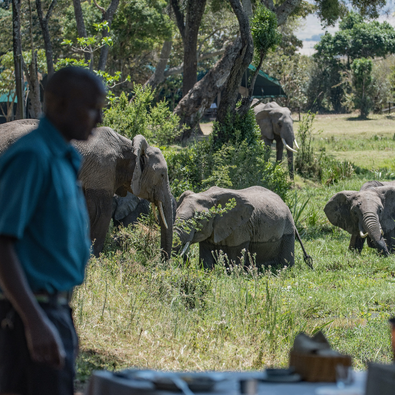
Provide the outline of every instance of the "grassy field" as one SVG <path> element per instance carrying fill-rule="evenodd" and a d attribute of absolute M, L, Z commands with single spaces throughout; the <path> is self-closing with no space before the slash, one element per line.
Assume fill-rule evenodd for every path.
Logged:
<path fill-rule="evenodd" d="M 395 255 L 384 259 L 365 246 L 361 255 L 348 251 L 349 234 L 330 225 L 322 209 L 331 196 L 340 190 L 358 190 L 365 181 L 375 178 L 390 179 L 392 172 L 378 170 L 383 167 L 394 169 L 395 121 L 389 116 L 372 116 L 371 120 L 361 121 L 345 116 L 322 116 L 317 119 L 315 129 L 324 131 L 315 136 L 314 146 L 319 149 L 323 147 L 338 158 L 346 158 L 361 167 L 371 170 L 370 175 L 357 175 L 331 186 L 322 186 L 297 177 L 294 189 L 290 191 L 288 201 L 292 211 L 297 214 L 307 199 L 308 203 L 299 217 L 298 227 L 308 253 L 314 257 L 314 272 L 304 264 L 300 247 L 296 244 L 296 264 L 291 268 L 259 272 L 253 267 L 246 271 L 236 267 L 226 269 L 221 263 L 213 272 L 206 272 L 199 267 L 197 259 L 197 246 L 193 246 L 190 261 L 186 265 L 176 258 L 166 265 L 159 262 L 158 230 L 152 218 L 141 224 L 133 231 L 125 230 L 116 236 L 119 244 L 109 236 L 106 252 L 99 259 L 91 258 L 85 283 L 77 289 L 73 299 L 74 315 L 81 342 L 81 351 L 78 361 L 78 380 L 83 383 L 94 369 L 117 369 L 133 366 L 166 369 L 205 370 L 260 369 L 266 366 L 287 366 L 288 352 L 297 333 L 303 330 L 311 334 L 322 329 L 335 349 L 352 355 L 355 368 L 364 369 L 367 361 L 390 362 L 391 356 L 388 317 L 395 315 Z"/>

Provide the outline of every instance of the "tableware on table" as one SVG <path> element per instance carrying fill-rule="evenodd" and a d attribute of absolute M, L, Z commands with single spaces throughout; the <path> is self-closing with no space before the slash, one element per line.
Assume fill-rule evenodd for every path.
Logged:
<path fill-rule="evenodd" d="M 299 374 L 295 373 L 295 369 L 292 367 L 285 369 L 277 369 L 269 368 L 264 371 L 264 375 L 261 380 L 267 382 L 289 383 L 301 381 L 302 378 Z"/>
<path fill-rule="evenodd" d="M 339 365 L 336 365 L 336 382 L 338 389 L 342 389 L 349 385 L 351 385 L 353 381 L 353 372 L 352 367 L 348 366 L 345 366 L 341 364 L 337 364 Z"/>
<path fill-rule="evenodd" d="M 289 366 L 294 367 L 296 372 L 301 375 L 302 379 L 309 382 L 336 382 L 336 366 L 339 364 L 346 366 L 351 366 L 352 362 L 351 357 L 347 355 L 342 355 L 332 349 L 329 343 L 322 332 L 318 332 L 312 338 L 303 333 L 298 334 L 294 341 L 294 345 L 290 352 Z"/>
<path fill-rule="evenodd" d="M 192 392 L 207 392 L 213 389 L 216 384 L 225 380 L 225 374 L 214 372 L 171 372 L 149 371 L 142 371 L 140 372 L 134 372 L 132 375 L 134 379 L 145 380 L 151 381 L 157 389 L 161 390 L 174 391 L 181 390 L 178 379 L 184 382 Z"/>
<path fill-rule="evenodd" d="M 342 388 L 344 389 L 325 387 L 316 388 L 315 395 L 364 395 L 364 390 L 359 388 L 360 389 L 352 388 Z"/>
<path fill-rule="evenodd" d="M 255 379 L 243 379 L 239 381 L 240 385 L 240 394 L 247 395 L 256 395 L 257 393 L 258 381 Z"/>

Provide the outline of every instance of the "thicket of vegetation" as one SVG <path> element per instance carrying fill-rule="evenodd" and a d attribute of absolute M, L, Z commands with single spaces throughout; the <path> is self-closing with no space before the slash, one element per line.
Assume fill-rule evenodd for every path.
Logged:
<path fill-rule="evenodd" d="M 186 262 L 175 256 L 167 263 L 161 262 L 158 229 L 152 214 L 139 222 L 136 227 L 109 232 L 104 254 L 90 260 L 85 283 L 77 289 L 73 299 L 74 315 L 81 338 L 81 352 L 78 363 L 78 377 L 82 382 L 97 368 L 114 369 L 133 366 L 166 369 L 259 369 L 265 366 L 286 366 L 288 351 L 296 333 L 302 330 L 313 333 L 323 328 L 335 349 L 353 355 L 355 368 L 363 368 L 368 360 L 389 362 L 391 357 L 386 319 L 395 313 L 393 298 L 395 257 L 384 258 L 366 247 L 360 256 L 347 250 L 349 235 L 329 224 L 322 209 L 332 194 L 345 189 L 358 189 L 368 179 L 395 179 L 393 159 L 395 140 L 389 117 L 371 115 L 371 110 L 380 110 L 393 96 L 395 79 L 395 31 L 389 24 L 373 21 L 386 1 L 351 0 L 351 4 L 357 12 L 348 12 L 343 2 L 335 0 L 309 2 L 240 0 L 101 0 L 92 2 L 76 0 L 8 1 L 0 2 L 0 95 L 5 94 L 12 101 L 2 110 L 8 121 L 12 119 L 18 69 L 15 59 L 22 55 L 31 116 L 38 116 L 41 110 L 40 92 L 32 88 L 47 74 L 65 65 L 88 66 L 104 78 L 110 90 L 103 123 L 129 138 L 142 133 L 150 143 L 160 147 L 167 161 L 172 192 L 176 198 L 188 189 L 199 193 L 213 185 L 238 189 L 260 184 L 279 194 L 289 205 L 308 252 L 314 259 L 314 272 L 306 267 L 297 244 L 295 266 L 276 271 L 272 268 L 225 266 L 221 258 L 213 271 L 205 271 L 198 262 L 198 245 L 193 246 Z M 249 96 L 238 103 L 237 95 L 242 77 L 251 63 L 279 80 L 288 96 L 278 102 L 294 109 L 310 110 L 294 128 L 300 148 L 295 158 L 295 181 L 290 183 L 284 164 L 275 163 L 273 150 L 262 143 L 252 110 L 248 110 L 254 78 L 248 82 Z M 294 33 L 304 17 L 316 10 L 323 23 L 332 24 L 341 17 L 339 33 L 323 35 L 313 59 L 297 54 L 301 44 Z M 212 136 L 175 146 L 191 132 L 221 90 L 222 98 Z M 353 134 L 363 121 L 328 119 L 327 124 L 337 125 L 333 131 L 314 131 L 315 112 L 347 112 L 358 108 L 368 130 Z M 11 6 L 16 12 L 13 30 Z"/>

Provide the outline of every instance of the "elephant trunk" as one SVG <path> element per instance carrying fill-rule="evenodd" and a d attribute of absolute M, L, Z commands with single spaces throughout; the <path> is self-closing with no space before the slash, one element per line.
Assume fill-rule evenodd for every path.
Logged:
<path fill-rule="evenodd" d="M 287 150 L 287 154 L 288 166 L 289 174 L 292 181 L 294 178 L 294 174 L 293 157 L 293 152 Z"/>
<path fill-rule="evenodd" d="M 161 249 L 162 259 L 166 260 L 170 259 L 171 255 L 172 244 L 173 228 L 173 218 L 171 194 L 169 193 L 163 201 L 159 201 L 155 203 L 158 208 L 159 213 L 158 217 L 161 230 Z"/>
<path fill-rule="evenodd" d="M 382 231 L 380 223 L 378 219 L 377 214 L 373 213 L 364 213 L 362 220 L 362 226 L 367 232 L 370 238 L 374 243 L 378 251 L 382 253 L 387 256 L 389 253 L 384 239 L 382 236 Z"/>

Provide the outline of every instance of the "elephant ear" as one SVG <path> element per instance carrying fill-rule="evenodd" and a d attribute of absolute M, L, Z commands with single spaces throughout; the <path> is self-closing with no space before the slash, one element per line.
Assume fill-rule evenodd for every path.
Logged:
<path fill-rule="evenodd" d="M 184 192 L 183 192 L 179 199 L 177 203 L 177 207 L 179 207 L 181 205 L 185 198 L 193 194 L 195 192 L 188 190 Z"/>
<path fill-rule="evenodd" d="M 148 144 L 144 136 L 140 135 L 136 135 L 133 139 L 133 152 L 136 156 L 135 168 L 133 174 L 131 183 L 131 187 L 133 194 L 137 196 L 140 194 L 141 186 L 141 179 L 144 163 L 144 159 L 146 151 L 148 147 Z"/>
<path fill-rule="evenodd" d="M 272 140 L 274 139 L 273 127 L 271 117 L 272 117 L 271 112 L 271 108 L 265 108 L 265 104 L 260 104 L 254 108 L 255 116 L 256 117 L 256 121 L 260 128 L 262 137 Z"/>
<path fill-rule="evenodd" d="M 128 192 L 127 196 L 125 197 L 118 197 L 117 200 L 117 206 L 113 214 L 113 218 L 118 221 L 119 221 L 126 217 L 135 210 L 140 200 L 138 197 Z"/>
<path fill-rule="evenodd" d="M 375 189 L 379 194 L 384 206 L 384 210 L 381 216 L 381 220 L 380 222 L 382 227 L 385 232 L 387 232 L 395 228 L 395 187 L 382 186 L 384 187 L 378 187 Z"/>
<path fill-rule="evenodd" d="M 351 215 L 351 200 L 353 196 L 358 192 L 355 191 L 342 191 L 333 196 L 328 202 L 325 207 L 324 211 L 329 221 L 335 226 L 339 227 L 352 234 L 358 231 L 358 227 L 353 222 Z"/>
<path fill-rule="evenodd" d="M 223 209 L 232 197 L 236 200 L 236 206 L 222 215 L 218 214 L 215 216 L 213 225 L 214 231 L 214 243 L 219 243 L 228 237 L 249 220 L 255 208 L 249 203 L 247 199 L 233 193 L 224 193 L 216 201 L 221 204 Z"/>

